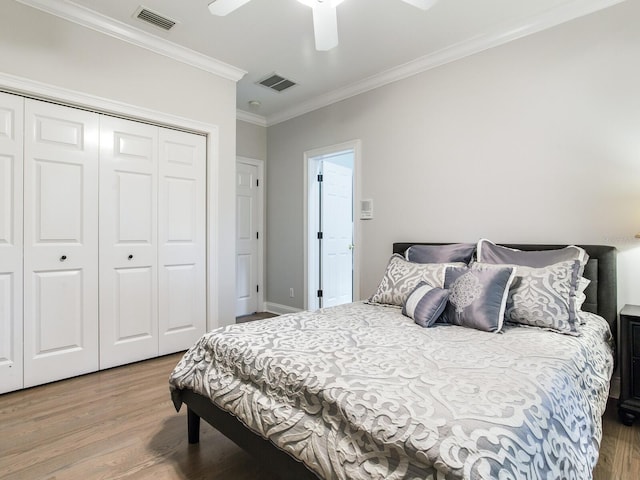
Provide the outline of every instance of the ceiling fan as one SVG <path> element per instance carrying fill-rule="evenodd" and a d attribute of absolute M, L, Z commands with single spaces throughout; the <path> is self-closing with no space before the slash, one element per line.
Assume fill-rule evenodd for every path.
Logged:
<path fill-rule="evenodd" d="M 312 8 L 316 49 L 320 51 L 330 50 L 338 45 L 337 16 L 337 6 L 345 0 L 298 0 L 299 2 Z M 209 5 L 209 12 L 218 16 L 224 16 L 234 11 L 250 1 L 251 0 L 213 0 Z M 400 0 L 423 10 L 427 10 L 439 0 Z"/>

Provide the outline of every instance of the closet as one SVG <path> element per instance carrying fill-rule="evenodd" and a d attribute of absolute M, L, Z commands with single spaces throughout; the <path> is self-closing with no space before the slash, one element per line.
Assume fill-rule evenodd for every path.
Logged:
<path fill-rule="evenodd" d="M 0 92 L 0 310 L 0 392 L 27 387 L 186 349 L 205 331 L 206 316 L 205 281 L 205 192 L 206 140 L 203 136 L 26 98 Z"/>

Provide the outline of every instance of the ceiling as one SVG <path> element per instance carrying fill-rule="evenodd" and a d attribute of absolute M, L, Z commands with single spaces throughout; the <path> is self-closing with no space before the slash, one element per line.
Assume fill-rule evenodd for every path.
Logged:
<path fill-rule="evenodd" d="M 622 0 L 440 0 L 429 10 L 423 11 L 399 0 L 346 0 L 337 7 L 339 46 L 327 52 L 315 51 L 311 9 L 295 0 L 253 0 L 225 17 L 212 16 L 208 10 L 208 0 L 18 0 L 55 13 L 59 5 L 82 9 L 83 22 L 100 21 L 103 30 L 130 29 L 137 37 L 146 36 L 157 46 L 159 38 L 165 45 L 185 47 L 181 51 L 193 51 L 247 72 L 238 82 L 237 101 L 239 117 L 258 124 L 271 125 L 314 109 L 402 78 L 616 4 Z M 168 32 L 135 18 L 135 14 L 141 5 L 178 23 Z M 274 72 L 297 83 L 294 87 L 279 93 L 255 83 Z M 261 103 L 259 107 L 249 106 L 253 99 Z M 95 14 L 94 20 L 85 20 Z"/>

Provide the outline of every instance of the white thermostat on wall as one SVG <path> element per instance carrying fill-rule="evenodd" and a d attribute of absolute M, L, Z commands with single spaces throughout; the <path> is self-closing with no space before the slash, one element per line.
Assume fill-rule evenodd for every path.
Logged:
<path fill-rule="evenodd" d="M 373 219 L 373 200 L 371 199 L 363 199 L 365 200 L 361 200 L 360 217 L 360 219 L 364 220 Z"/>

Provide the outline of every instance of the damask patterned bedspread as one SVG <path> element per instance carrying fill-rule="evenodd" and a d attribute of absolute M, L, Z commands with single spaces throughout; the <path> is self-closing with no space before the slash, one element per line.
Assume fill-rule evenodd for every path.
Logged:
<path fill-rule="evenodd" d="M 601 430 L 601 417 L 605 409 L 613 363 L 608 324 L 595 314 L 583 314 L 582 336 L 574 337 L 523 326 L 506 326 L 500 335 L 451 325 L 422 328 L 393 308 L 356 303 L 313 312 L 307 312 L 221 328 L 203 336 L 184 356 L 171 375 L 170 384 L 176 408 L 180 408 L 179 389 L 190 389 L 211 398 L 218 406 L 238 417 L 245 425 L 300 460 L 324 479 L 565 479 L 588 480 L 597 461 Z"/>

